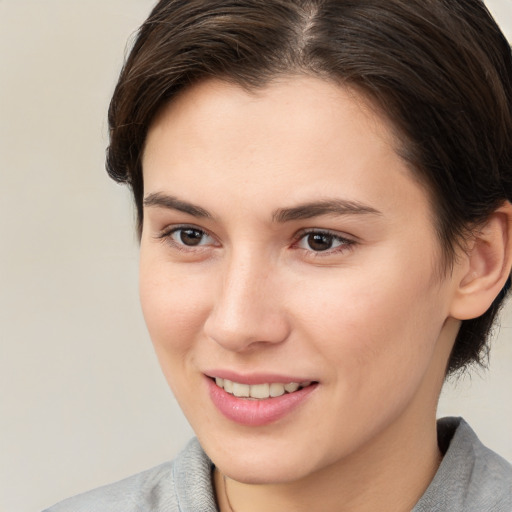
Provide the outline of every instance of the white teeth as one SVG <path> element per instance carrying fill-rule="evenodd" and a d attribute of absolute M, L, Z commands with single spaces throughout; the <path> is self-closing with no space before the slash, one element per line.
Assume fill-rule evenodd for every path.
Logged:
<path fill-rule="evenodd" d="M 299 390 L 299 385 L 300 384 L 292 382 L 294 383 L 285 384 L 284 387 L 285 391 L 289 393 L 296 391 L 298 388 Z"/>
<path fill-rule="evenodd" d="M 264 399 L 269 397 L 269 384 L 260 384 L 258 385 L 254 385 L 250 386 L 250 394 L 251 398 Z"/>
<path fill-rule="evenodd" d="M 284 384 L 282 383 L 267 383 L 251 385 L 234 382 L 227 379 L 215 378 L 216 385 L 221 388 L 222 388 L 228 393 L 232 394 L 237 397 L 259 399 L 266 399 L 272 397 L 278 397 L 283 395 L 286 393 L 292 393 L 301 388 L 311 385 L 311 381 L 305 381 L 300 383 L 292 382 Z"/>
<path fill-rule="evenodd" d="M 223 387 L 225 391 L 232 394 L 233 392 L 233 382 L 226 379 L 224 379 Z"/>
<path fill-rule="evenodd" d="M 249 385 L 233 382 L 233 394 L 238 397 L 249 397 L 250 395 L 250 387 Z"/>
<path fill-rule="evenodd" d="M 277 397 L 283 395 L 285 392 L 285 388 L 284 384 L 278 383 L 272 383 L 269 388 L 270 396 L 273 397 Z"/>

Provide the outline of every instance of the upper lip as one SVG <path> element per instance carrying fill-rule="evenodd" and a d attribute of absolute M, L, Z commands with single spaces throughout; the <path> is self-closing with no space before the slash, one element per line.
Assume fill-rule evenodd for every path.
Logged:
<path fill-rule="evenodd" d="M 256 373 L 246 373 L 242 374 L 228 369 L 220 369 L 205 372 L 205 376 L 212 378 L 220 378 L 225 379 L 242 384 L 255 385 L 269 383 L 280 383 L 285 384 L 293 382 L 299 383 L 306 382 L 317 382 L 317 380 L 306 376 L 288 375 L 273 373 L 260 372 Z"/>

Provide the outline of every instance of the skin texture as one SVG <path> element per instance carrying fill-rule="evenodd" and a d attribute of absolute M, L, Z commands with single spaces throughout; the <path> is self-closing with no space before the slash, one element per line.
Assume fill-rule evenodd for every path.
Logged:
<path fill-rule="evenodd" d="M 484 308 L 506 273 L 503 258 L 509 211 L 497 216 L 489 228 L 490 235 L 458 259 L 452 271 L 439 278 L 440 251 L 433 225 L 428 196 L 394 149 L 391 125 L 356 92 L 311 77 L 287 77 L 253 93 L 220 81 L 206 81 L 188 89 L 161 112 L 149 131 L 143 163 L 145 198 L 160 198 L 145 205 L 140 261 L 140 292 L 144 314 L 162 369 L 184 412 L 217 469 L 215 481 L 222 510 L 227 510 L 220 474 L 226 474 L 231 505 L 238 512 L 250 510 L 410 510 L 427 487 L 440 461 L 435 432 L 435 411 L 448 357 L 461 320 Z M 232 371 L 244 376 L 269 373 L 319 382 L 315 390 L 293 411 L 271 424 L 254 427 L 239 425 L 223 416 L 209 398 L 206 376 L 220 370 Z M 358 205 L 358 212 L 330 212 L 303 218 L 279 219 L 278 211 L 311 202 L 343 200 Z M 315 251 L 307 232 L 313 230 L 327 232 L 327 250 Z M 185 245 L 180 228 L 193 226 L 200 245 Z M 168 195 L 200 208 L 186 211 L 161 199 Z M 477 284 L 495 270 L 484 294 Z M 498 240 L 490 250 L 490 238 Z"/>

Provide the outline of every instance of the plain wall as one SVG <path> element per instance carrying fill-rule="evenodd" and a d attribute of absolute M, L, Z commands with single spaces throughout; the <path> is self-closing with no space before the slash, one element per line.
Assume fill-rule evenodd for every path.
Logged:
<path fill-rule="evenodd" d="M 104 149 L 107 143 L 106 108 L 123 58 L 125 42 L 143 20 L 154 2 L 147 0 L 0 0 L 0 449 L 0 510 L 7 512 L 34 512 L 75 493 L 127 476 L 173 457 L 192 433 L 160 373 L 140 312 L 137 293 L 137 247 L 134 234 L 133 211 L 127 190 L 110 181 L 103 169 Z M 512 461 L 512 401 L 509 394 L 512 388 L 512 314 L 508 313 L 496 341 L 489 373 L 474 376 L 446 389 L 440 405 L 440 414 L 465 415 L 486 443 Z M 512 3 L 508 0 L 491 0 L 487 3 L 510 38 L 512 31 Z"/>

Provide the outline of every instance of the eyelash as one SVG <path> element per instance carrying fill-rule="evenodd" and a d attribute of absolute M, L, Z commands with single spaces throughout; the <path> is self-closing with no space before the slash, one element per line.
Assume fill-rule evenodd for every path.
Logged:
<path fill-rule="evenodd" d="M 292 247 L 297 250 L 302 250 L 310 256 L 315 258 L 328 256 L 350 250 L 356 242 L 331 231 L 322 229 L 309 229 L 301 231 L 294 236 Z M 178 232 L 188 230 L 197 232 L 214 239 L 214 237 L 202 228 L 197 227 L 193 225 L 177 225 L 165 230 L 158 234 L 155 238 L 159 239 L 180 251 L 189 252 L 201 250 L 208 246 L 203 244 L 187 246 L 186 244 L 178 242 L 171 237 Z M 318 235 L 331 238 L 332 242 L 340 244 L 336 247 L 316 251 L 311 248 L 307 249 L 298 246 L 307 236 Z"/>
<path fill-rule="evenodd" d="M 295 236 L 295 240 L 293 244 L 294 248 L 305 251 L 309 255 L 314 258 L 331 256 L 335 254 L 339 254 L 348 250 L 352 249 L 356 242 L 354 240 L 341 236 L 341 235 L 331 231 L 323 229 L 308 229 L 300 232 Z M 298 247 L 299 243 L 312 235 L 318 235 L 328 237 L 334 242 L 340 243 L 337 247 L 316 251 L 315 250 Z"/>
<path fill-rule="evenodd" d="M 188 246 L 182 243 L 173 240 L 172 235 L 173 235 L 181 231 L 188 231 L 186 230 L 195 231 L 201 233 L 214 239 L 215 238 L 202 228 L 197 227 L 193 225 L 178 225 L 164 230 L 155 237 L 170 245 L 180 251 L 187 252 L 196 251 L 204 249 L 205 245 L 203 244 L 195 246 Z"/>

